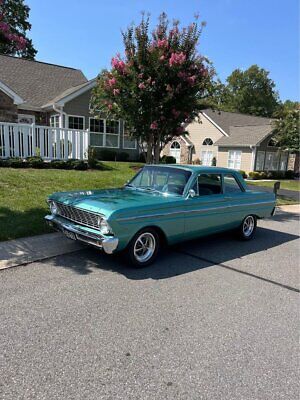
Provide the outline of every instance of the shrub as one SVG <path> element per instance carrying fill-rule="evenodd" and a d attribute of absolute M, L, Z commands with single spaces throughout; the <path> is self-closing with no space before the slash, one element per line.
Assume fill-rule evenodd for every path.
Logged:
<path fill-rule="evenodd" d="M 111 170 L 115 169 L 110 166 L 106 165 L 102 162 L 98 160 L 97 159 L 93 167 L 91 168 L 93 169 L 106 171 L 104 170 Z"/>
<path fill-rule="evenodd" d="M 288 179 L 294 179 L 296 175 L 294 171 L 293 170 L 289 170 L 285 172 L 285 178 Z"/>
<path fill-rule="evenodd" d="M 88 163 L 82 160 L 75 160 L 77 161 L 72 163 L 73 169 L 78 170 L 87 170 L 88 168 Z"/>
<path fill-rule="evenodd" d="M 217 162 L 216 157 L 213 157 L 212 161 L 211 166 L 216 166 L 217 164 Z"/>
<path fill-rule="evenodd" d="M 15 168 L 24 168 L 28 167 L 28 163 L 21 158 L 19 157 L 15 157 L 7 160 L 8 166 L 8 167 Z"/>
<path fill-rule="evenodd" d="M 163 164 L 176 164 L 176 160 L 173 156 L 169 156 L 165 155 L 162 157 L 160 162 Z"/>
<path fill-rule="evenodd" d="M 129 154 L 126 152 L 120 152 L 117 157 L 118 159 L 118 161 L 128 161 L 129 157 Z"/>
<path fill-rule="evenodd" d="M 147 162 L 146 161 L 146 156 L 145 152 L 141 152 L 138 157 L 137 161 L 143 163 Z"/>
<path fill-rule="evenodd" d="M 193 162 L 193 164 L 197 165 L 201 165 L 202 163 L 200 159 L 198 158 L 196 158 Z"/>
<path fill-rule="evenodd" d="M 244 170 L 239 170 L 239 172 L 242 176 L 245 180 L 248 176 Z"/>
<path fill-rule="evenodd" d="M 37 156 L 31 156 L 33 157 L 28 157 L 27 156 L 26 161 L 29 167 L 34 168 L 43 169 L 41 168 L 46 168 L 47 166 L 43 159 L 41 157 Z"/>
<path fill-rule="evenodd" d="M 96 150 L 96 157 L 98 160 L 107 161 L 115 161 L 117 158 L 117 152 L 112 150 L 106 149 L 105 149 Z"/>
<path fill-rule="evenodd" d="M 254 180 L 266 179 L 267 178 L 267 174 L 264 172 L 252 171 L 254 172 L 249 172 L 249 177 Z"/>
<path fill-rule="evenodd" d="M 65 169 L 65 161 L 61 160 L 57 160 L 55 159 L 51 161 L 49 166 L 50 168 L 59 169 Z"/>

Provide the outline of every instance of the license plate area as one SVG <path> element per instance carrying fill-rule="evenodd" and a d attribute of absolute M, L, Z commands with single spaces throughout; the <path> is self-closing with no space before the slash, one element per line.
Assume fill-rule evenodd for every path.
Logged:
<path fill-rule="evenodd" d="M 72 232 L 67 230 L 68 229 L 63 229 L 63 233 L 64 233 L 66 237 L 72 240 L 76 240 L 76 236 L 75 233 Z"/>

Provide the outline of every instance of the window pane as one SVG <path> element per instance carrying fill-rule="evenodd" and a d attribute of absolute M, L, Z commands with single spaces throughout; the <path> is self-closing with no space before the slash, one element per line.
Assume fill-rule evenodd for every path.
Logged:
<path fill-rule="evenodd" d="M 280 169 L 281 171 L 285 171 L 287 169 L 288 153 L 281 153 L 280 164 Z"/>
<path fill-rule="evenodd" d="M 233 175 L 229 174 L 224 176 L 225 193 L 239 193 L 242 191 L 238 183 Z"/>
<path fill-rule="evenodd" d="M 239 150 L 230 150 L 228 153 L 228 167 L 231 168 L 236 169 L 240 169 L 241 165 L 241 151 Z"/>
<path fill-rule="evenodd" d="M 118 144 L 119 140 L 119 135 L 110 134 L 106 134 L 106 141 L 105 146 L 108 147 L 116 147 L 117 149 L 119 142 Z"/>
<path fill-rule="evenodd" d="M 222 193 L 221 180 L 221 176 L 216 174 L 201 174 L 198 178 L 198 192 L 199 196 L 218 194 Z"/>
<path fill-rule="evenodd" d="M 136 149 L 136 140 L 134 139 L 132 140 L 128 135 L 124 135 L 123 140 L 123 147 L 126 149 Z"/>
<path fill-rule="evenodd" d="M 211 166 L 212 163 L 213 153 L 212 151 L 202 151 L 201 156 L 202 165 L 209 166 Z"/>
<path fill-rule="evenodd" d="M 102 119 L 97 119 L 91 118 L 90 121 L 90 130 L 91 132 L 104 133 L 104 120 Z"/>
<path fill-rule="evenodd" d="M 279 157 L 279 153 L 275 152 L 267 152 L 266 154 L 265 169 L 273 171 L 278 169 Z"/>
<path fill-rule="evenodd" d="M 106 133 L 117 134 L 119 134 L 119 121 L 111 120 L 106 120 Z"/>
<path fill-rule="evenodd" d="M 90 145 L 93 146 L 98 146 L 103 147 L 104 143 L 103 145 L 104 140 L 104 136 L 103 134 L 91 133 L 90 136 Z"/>
<path fill-rule="evenodd" d="M 264 167 L 265 152 L 263 151 L 258 151 L 256 161 L 256 165 L 255 170 L 258 171 L 263 171 Z"/>
<path fill-rule="evenodd" d="M 70 129 L 83 130 L 84 128 L 84 118 L 82 117 L 73 116 L 69 116 L 69 127 Z"/>

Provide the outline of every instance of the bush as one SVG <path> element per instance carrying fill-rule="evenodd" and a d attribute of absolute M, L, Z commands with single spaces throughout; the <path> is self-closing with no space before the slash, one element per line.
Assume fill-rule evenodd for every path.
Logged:
<path fill-rule="evenodd" d="M 117 158 L 117 152 L 112 150 L 106 149 L 102 149 L 98 151 L 96 151 L 96 157 L 98 160 L 105 161 L 115 161 Z"/>
<path fill-rule="evenodd" d="M 33 157 L 28 157 L 27 156 L 26 161 L 29 167 L 34 168 L 42 169 L 47 167 L 47 163 L 45 163 L 43 159 L 41 157 L 37 156 L 31 156 Z"/>
<path fill-rule="evenodd" d="M 193 162 L 194 165 L 201 165 L 202 164 L 200 159 L 198 158 L 196 158 Z"/>
<path fill-rule="evenodd" d="M 106 165 L 102 162 L 98 160 L 97 159 L 93 167 L 90 167 L 93 169 L 105 171 L 106 170 L 112 170 L 115 169 L 110 166 Z"/>
<path fill-rule="evenodd" d="M 285 178 L 288 179 L 294 179 L 296 175 L 294 171 L 293 170 L 289 170 L 285 172 Z"/>
<path fill-rule="evenodd" d="M 137 161 L 143 163 L 147 162 L 146 161 L 146 154 L 145 152 L 141 152 L 138 157 Z"/>
<path fill-rule="evenodd" d="M 244 170 L 239 170 L 239 172 L 242 176 L 245 180 L 248 176 Z"/>
<path fill-rule="evenodd" d="M 55 159 L 51 161 L 49 166 L 50 168 L 59 169 L 65 169 L 65 161 L 61 160 L 57 160 Z"/>
<path fill-rule="evenodd" d="M 250 178 L 254 180 L 266 179 L 267 178 L 267 174 L 264 172 L 252 171 L 254 172 L 249 172 L 249 178 Z"/>
<path fill-rule="evenodd" d="M 117 155 L 118 161 L 122 161 L 123 162 L 128 161 L 129 157 L 129 154 L 126 152 L 121 152 Z"/>
<path fill-rule="evenodd" d="M 173 156 L 169 156 L 165 155 L 162 157 L 160 162 L 163 164 L 176 164 L 176 160 Z"/>
<path fill-rule="evenodd" d="M 217 164 L 217 162 L 216 157 L 213 157 L 212 161 L 211 166 L 216 166 Z"/>
<path fill-rule="evenodd" d="M 15 168 L 27 168 L 29 166 L 27 162 L 25 161 L 22 160 L 24 159 L 17 157 L 13 157 L 15 158 L 11 158 L 7 160 L 6 160 L 8 164 L 8 167 Z"/>

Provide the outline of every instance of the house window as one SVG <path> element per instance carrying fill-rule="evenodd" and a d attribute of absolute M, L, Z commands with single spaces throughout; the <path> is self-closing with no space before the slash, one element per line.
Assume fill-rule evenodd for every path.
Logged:
<path fill-rule="evenodd" d="M 255 170 L 258 171 L 263 171 L 264 169 L 265 153 L 264 151 L 258 151 L 257 154 L 256 161 L 256 165 Z"/>
<path fill-rule="evenodd" d="M 79 130 L 83 130 L 84 128 L 84 117 L 82 116 L 69 116 L 68 119 L 68 125 L 69 129 Z"/>
<path fill-rule="evenodd" d="M 123 148 L 126 149 L 136 149 L 137 145 L 137 143 L 136 139 L 131 139 L 131 138 L 128 134 L 127 136 L 124 132 L 123 139 Z"/>
<path fill-rule="evenodd" d="M 288 154 L 286 151 L 285 153 L 281 153 L 280 160 L 280 168 L 279 166 L 280 171 L 286 171 L 287 169 L 288 158 Z"/>
<path fill-rule="evenodd" d="M 278 141 L 274 138 L 271 138 L 269 141 L 267 146 L 270 147 L 279 147 Z"/>
<path fill-rule="evenodd" d="M 33 115 L 23 114 L 19 114 L 18 117 L 18 123 L 21 124 L 31 124 L 35 123 L 35 116 Z"/>
<path fill-rule="evenodd" d="M 229 174 L 226 174 L 224 177 L 224 181 L 225 193 L 240 193 L 242 190 L 239 184 L 233 175 Z"/>
<path fill-rule="evenodd" d="M 91 146 L 102 147 L 119 148 L 120 126 L 119 120 L 108 120 L 104 119 L 90 118 L 89 123 L 91 135 L 90 136 L 90 142 Z"/>
<path fill-rule="evenodd" d="M 240 150 L 231 150 L 229 151 L 228 152 L 228 167 L 234 169 L 240 169 L 241 167 L 241 159 L 242 151 Z"/>
<path fill-rule="evenodd" d="M 202 144 L 202 145 L 206 145 L 210 146 L 213 145 L 213 142 L 211 138 L 205 138 Z"/>
<path fill-rule="evenodd" d="M 280 153 L 278 152 L 267 152 L 266 155 L 265 166 L 265 170 L 270 171 L 274 171 L 278 170 L 279 159 Z"/>
<path fill-rule="evenodd" d="M 52 115 L 50 118 L 50 127 L 57 128 L 55 127 L 59 127 L 59 114 L 55 114 L 57 115 Z"/>
<path fill-rule="evenodd" d="M 212 164 L 213 155 L 213 151 L 206 150 L 201 152 L 201 157 L 202 165 L 209 166 L 213 165 Z"/>

